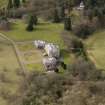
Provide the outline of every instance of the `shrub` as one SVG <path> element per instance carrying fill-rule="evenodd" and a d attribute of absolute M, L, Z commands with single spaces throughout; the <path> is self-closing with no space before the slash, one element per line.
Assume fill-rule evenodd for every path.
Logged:
<path fill-rule="evenodd" d="M 55 9 L 54 13 L 53 22 L 55 23 L 59 23 L 60 21 L 60 17 L 57 9 Z"/>
<path fill-rule="evenodd" d="M 75 38 L 74 37 L 71 41 L 71 51 L 74 53 L 78 53 L 79 52 L 80 54 L 80 50 L 84 48 L 82 47 L 84 47 L 82 42 L 79 40 Z"/>
<path fill-rule="evenodd" d="M 29 22 L 27 27 L 26 30 L 29 31 L 33 31 L 34 27 L 33 28 L 34 23 L 33 20 L 33 16 L 30 16 Z"/>
<path fill-rule="evenodd" d="M 78 56 L 82 56 L 83 58 L 87 60 L 88 58 L 87 59 L 87 55 L 83 42 L 82 41 L 75 38 L 74 38 L 72 39 L 71 40 L 71 46 L 70 50 L 75 54 Z"/>
<path fill-rule="evenodd" d="M 28 31 L 33 31 L 33 29 L 34 29 L 32 24 L 29 24 L 26 29 Z"/>

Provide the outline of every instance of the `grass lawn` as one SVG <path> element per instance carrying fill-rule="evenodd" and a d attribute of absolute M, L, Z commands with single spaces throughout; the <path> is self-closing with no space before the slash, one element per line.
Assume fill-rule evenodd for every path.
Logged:
<path fill-rule="evenodd" d="M 54 43 L 60 45 L 60 47 L 64 47 L 64 44 L 60 36 L 60 34 L 63 29 L 63 25 L 61 24 L 56 24 L 48 22 L 45 22 L 41 21 L 38 26 L 36 26 L 33 32 L 27 32 L 25 28 L 26 28 L 26 24 L 23 24 L 25 23 L 21 20 L 17 20 L 16 23 L 13 24 L 13 29 L 11 31 L 5 32 L 1 32 L 3 33 L 10 37 L 11 38 L 16 41 L 21 41 L 32 40 L 36 40 L 40 39 L 38 40 L 43 40 Z"/>
<path fill-rule="evenodd" d="M 44 71 L 43 64 L 42 63 L 43 55 L 42 51 L 39 50 L 35 48 L 34 44 L 32 43 L 27 43 L 23 44 L 19 44 L 18 47 L 20 52 L 25 65 L 28 70 L 43 71 Z"/>
<path fill-rule="evenodd" d="M 19 67 L 16 56 L 14 52 L 13 47 L 10 45 L 0 43 L 0 69 L 6 68 L 11 69 L 13 70 L 18 68 Z"/>
<path fill-rule="evenodd" d="M 105 30 L 104 30 L 100 32 L 97 32 L 86 41 L 87 48 L 88 48 L 90 53 L 89 54 L 90 58 L 92 58 L 92 59 L 96 64 L 96 66 L 102 69 L 105 69 L 105 57 L 104 59 L 105 55 Z"/>

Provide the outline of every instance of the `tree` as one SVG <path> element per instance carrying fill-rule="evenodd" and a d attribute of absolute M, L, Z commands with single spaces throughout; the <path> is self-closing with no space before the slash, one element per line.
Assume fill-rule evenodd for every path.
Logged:
<path fill-rule="evenodd" d="M 7 9 L 8 8 L 9 9 L 13 8 L 13 4 L 12 0 L 9 0 L 8 3 Z"/>
<path fill-rule="evenodd" d="M 14 6 L 15 8 L 19 8 L 20 4 L 20 0 L 14 0 Z"/>
<path fill-rule="evenodd" d="M 74 27 L 73 31 L 76 36 L 80 38 L 85 39 L 89 37 L 95 30 L 95 28 L 92 23 L 91 21 L 91 23 L 87 21 L 82 21 L 82 22 Z"/>
<path fill-rule="evenodd" d="M 27 27 L 26 30 L 29 31 L 33 31 L 34 28 L 33 25 L 34 27 L 33 16 L 30 16 L 29 22 Z"/>
<path fill-rule="evenodd" d="M 60 9 L 61 9 L 60 15 L 62 20 L 64 20 L 65 16 L 65 9 L 63 5 Z"/>
<path fill-rule="evenodd" d="M 57 9 L 55 9 L 54 14 L 53 22 L 55 23 L 59 23 L 60 21 L 60 19 L 59 14 Z"/>
<path fill-rule="evenodd" d="M 64 29 L 68 31 L 72 30 L 72 25 L 70 16 L 66 17 L 65 18 L 64 25 Z"/>

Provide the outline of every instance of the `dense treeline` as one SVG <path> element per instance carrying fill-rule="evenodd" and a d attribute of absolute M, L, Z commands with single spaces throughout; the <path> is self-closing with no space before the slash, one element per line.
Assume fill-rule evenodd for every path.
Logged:
<path fill-rule="evenodd" d="M 6 13 L 3 14 L 4 15 L 6 14 L 7 17 L 19 18 L 26 14 L 30 13 L 35 14 L 43 18 L 51 21 L 57 23 L 61 22 L 65 22 L 66 25 L 64 26 L 66 31 L 71 31 L 72 29 L 72 25 L 74 27 L 72 18 L 71 13 L 73 13 L 73 9 L 76 7 L 78 7 L 81 2 L 83 2 L 85 6 L 84 11 L 84 13 L 82 17 L 84 17 L 80 23 L 81 24 L 76 24 L 77 27 L 74 30 L 76 31 L 74 33 L 81 38 L 87 38 L 88 35 L 94 33 L 92 32 L 99 28 L 104 28 L 105 26 L 105 1 L 103 0 L 99 1 L 101 0 L 21 0 L 9 0 L 8 2 L 7 9 Z M 5 10 L 4 8 L 1 12 L 2 14 L 3 10 L 5 13 Z M 14 9 L 15 7 L 15 11 Z"/>

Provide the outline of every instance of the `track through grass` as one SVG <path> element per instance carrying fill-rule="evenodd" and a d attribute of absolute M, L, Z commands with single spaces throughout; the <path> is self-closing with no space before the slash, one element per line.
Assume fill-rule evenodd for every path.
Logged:
<path fill-rule="evenodd" d="M 105 69 L 105 30 L 104 30 L 100 32 L 97 32 L 86 41 L 87 49 L 90 49 L 90 52 L 92 53 L 88 55 L 91 57 L 91 54 L 95 57 L 93 57 L 91 58 L 95 58 L 94 59 L 96 63 L 96 66 L 99 68 Z"/>

